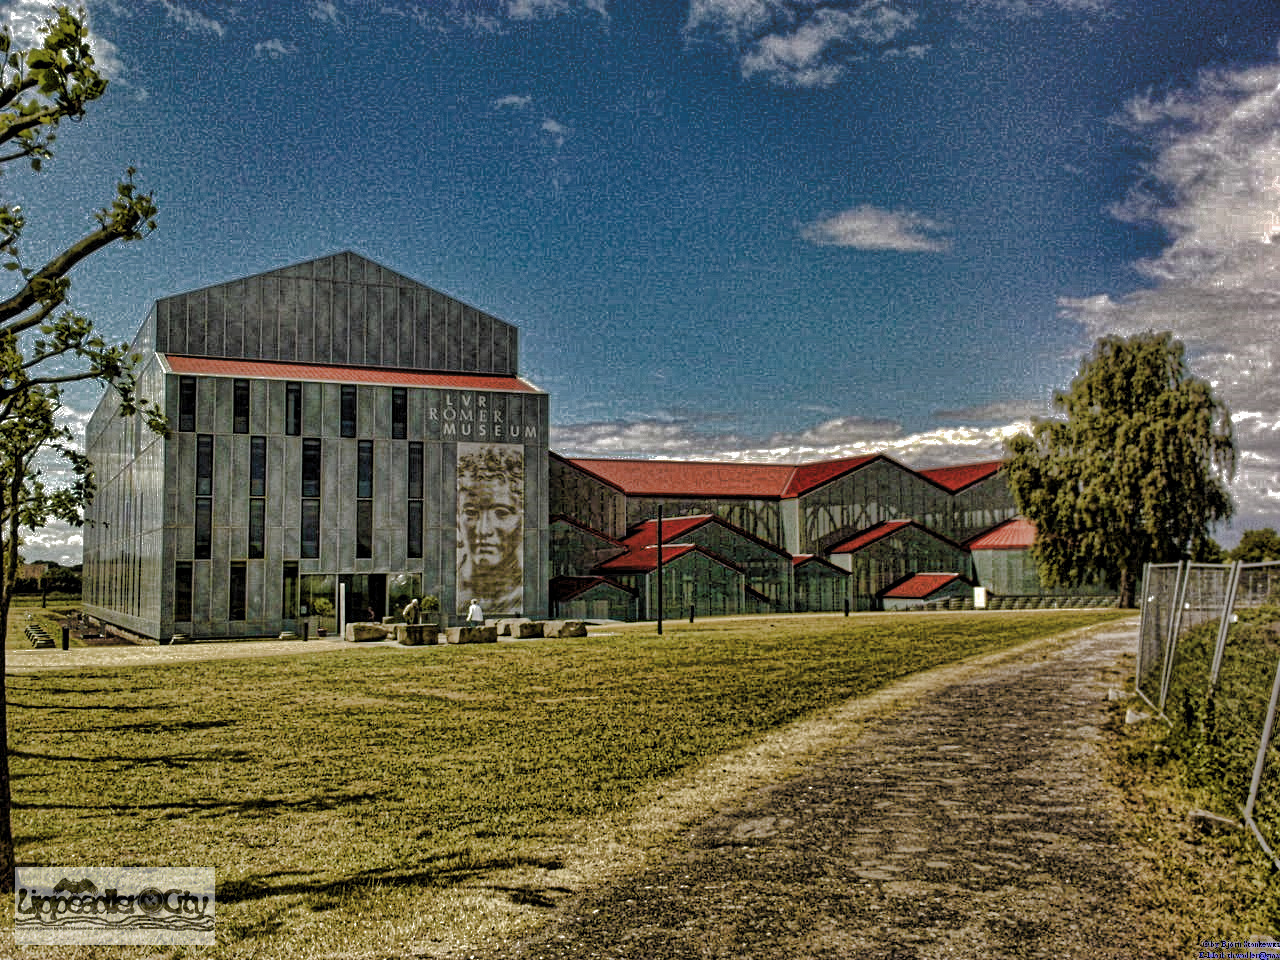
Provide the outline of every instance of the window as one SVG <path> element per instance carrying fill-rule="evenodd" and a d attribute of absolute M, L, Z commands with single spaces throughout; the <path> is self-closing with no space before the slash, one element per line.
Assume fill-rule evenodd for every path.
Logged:
<path fill-rule="evenodd" d="M 373 500 L 358 500 L 356 506 L 356 558 L 372 558 L 373 532 Z"/>
<path fill-rule="evenodd" d="M 357 471 L 357 498 L 369 498 L 373 496 L 372 490 L 373 484 L 373 441 L 361 440 L 358 446 Z"/>
<path fill-rule="evenodd" d="M 249 500 L 248 559 L 262 559 L 265 555 L 265 499 L 255 498 Z"/>
<path fill-rule="evenodd" d="M 211 555 L 212 525 L 212 501 L 208 498 L 198 498 L 196 502 L 194 539 L 194 559 L 209 559 Z"/>
<path fill-rule="evenodd" d="M 423 502 L 419 500 L 408 501 L 406 518 L 407 526 L 407 554 L 409 558 L 420 559 L 423 555 Z"/>
<path fill-rule="evenodd" d="M 196 428 L 196 378 L 187 376 L 182 376 L 179 383 L 179 430 L 183 432 L 194 432 Z"/>
<path fill-rule="evenodd" d="M 230 563 L 228 582 L 229 608 L 228 619 L 232 621 L 242 621 L 246 619 L 247 571 L 245 561 L 235 561 Z"/>
<path fill-rule="evenodd" d="M 249 433 L 250 385 L 248 380 L 236 379 L 233 385 L 233 432 L 239 434 L 245 434 Z"/>
<path fill-rule="evenodd" d="M 422 442 L 409 442 L 408 447 L 407 476 L 407 489 L 408 499 L 406 517 L 406 525 L 407 557 L 417 559 L 423 557 L 423 523 L 424 513 L 423 502 L 424 448 Z"/>
<path fill-rule="evenodd" d="M 321 440 L 308 438 L 303 440 L 302 457 L 301 494 L 304 497 L 319 497 L 321 490 Z"/>
<path fill-rule="evenodd" d="M 407 389 L 402 387 L 393 388 L 391 397 L 392 429 L 392 439 L 404 439 L 407 434 Z"/>
<path fill-rule="evenodd" d="M 213 435 L 197 435 L 196 467 L 196 496 L 211 496 L 213 492 Z"/>
<path fill-rule="evenodd" d="M 175 564 L 174 620 L 180 622 L 190 622 L 192 618 L 193 572 L 193 564 L 189 561 L 181 561 Z"/>
<path fill-rule="evenodd" d="M 285 434 L 293 436 L 300 436 L 302 432 L 302 388 L 300 383 L 290 381 L 286 386 L 285 427 Z"/>
<path fill-rule="evenodd" d="M 254 497 L 264 497 L 266 490 L 266 437 L 256 436 L 251 438 L 250 447 L 250 483 L 249 496 Z"/>
<path fill-rule="evenodd" d="M 357 398 L 356 387 L 351 385 L 343 385 L 341 389 L 340 413 L 341 421 L 340 431 L 342 437 L 355 437 L 357 432 Z"/>
<path fill-rule="evenodd" d="M 301 503 L 301 528 L 300 557 L 305 558 L 318 558 L 320 554 L 319 546 L 320 504 L 319 499 L 304 499 Z"/>
<path fill-rule="evenodd" d="M 423 495 L 423 462 L 424 448 L 422 442 L 411 442 L 408 446 L 408 470 L 407 475 L 408 499 L 421 499 Z"/>
<path fill-rule="evenodd" d="M 298 589 L 299 567 L 297 561 L 288 561 L 283 564 L 282 577 L 282 619 L 296 619 L 298 615 Z"/>

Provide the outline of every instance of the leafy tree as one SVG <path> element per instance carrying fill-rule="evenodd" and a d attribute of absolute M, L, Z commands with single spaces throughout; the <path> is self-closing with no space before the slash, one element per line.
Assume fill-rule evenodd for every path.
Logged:
<path fill-rule="evenodd" d="M 1054 406 L 1064 417 L 1035 421 L 1031 434 L 1018 434 L 1006 443 L 1006 470 L 1018 508 L 1038 529 L 1033 551 L 1041 578 L 1050 586 L 1101 580 L 1119 591 L 1121 606 L 1133 607 L 1136 584 L 1146 562 L 1170 562 L 1204 554 L 1210 545 L 1210 525 L 1231 515 L 1233 506 L 1224 482 L 1234 473 L 1235 450 L 1228 411 L 1204 381 L 1188 374 L 1183 345 L 1168 333 L 1145 333 L 1126 338 L 1107 336 L 1097 342 L 1067 391 L 1054 393 Z"/>
<path fill-rule="evenodd" d="M 1238 546 L 1227 553 L 1227 559 L 1234 561 L 1249 562 L 1280 561 L 1280 535 L 1271 527 L 1259 529 L 1245 531 Z"/>
<path fill-rule="evenodd" d="M 132 168 L 118 184 L 112 201 L 94 214 L 95 227 L 41 264 L 25 263 L 19 244 L 28 216 L 17 204 L 0 203 L 0 264 L 15 281 L 7 293 L 0 291 L 0 640 L 7 637 L 8 613 L 16 576 L 20 529 L 41 526 L 56 517 L 76 522 L 93 487 L 88 463 L 73 447 L 69 433 L 57 424 L 61 385 L 95 379 L 119 391 L 124 414 L 142 413 L 152 429 L 163 429 L 163 418 L 153 405 L 138 402 L 127 344 L 110 345 L 95 333 L 91 321 L 69 307 L 70 270 L 113 242 L 139 240 L 155 228 L 156 209 L 151 195 L 136 190 Z M 108 83 L 96 70 L 83 12 L 58 6 L 44 24 L 40 40 L 25 49 L 16 46 L 7 26 L 0 29 L 0 172 L 8 163 L 26 163 L 37 173 L 50 157 L 60 122 L 84 117 L 88 104 L 102 96 Z M 14 859 L 11 827 L 6 707 L 3 682 L 0 677 L 0 880 L 0 892 L 12 889 Z M 54 488 L 44 485 L 38 465 L 49 456 L 68 462 L 74 481 Z"/>

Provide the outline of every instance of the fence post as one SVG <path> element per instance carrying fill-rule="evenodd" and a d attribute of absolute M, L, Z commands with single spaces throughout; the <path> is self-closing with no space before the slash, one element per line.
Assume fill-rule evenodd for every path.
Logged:
<path fill-rule="evenodd" d="M 1278 660 L 1276 673 L 1272 688 L 1268 711 L 1254 768 L 1249 795 L 1242 811 L 1244 819 L 1267 855 L 1271 857 L 1277 868 L 1280 868 L 1280 859 L 1267 843 L 1253 819 L 1252 813 L 1257 798 L 1264 769 L 1266 756 L 1272 735 L 1280 696 L 1280 660 Z"/>
<path fill-rule="evenodd" d="M 1164 656 L 1157 708 L 1161 714 L 1165 713 L 1166 700 L 1171 678 L 1173 656 L 1176 639 L 1176 628 L 1180 618 L 1181 598 L 1185 588 L 1183 561 L 1178 561 L 1173 594 L 1173 602 L 1164 647 Z"/>
<path fill-rule="evenodd" d="M 1210 674 L 1208 695 L 1212 696 L 1217 687 L 1231 620 L 1235 604 L 1235 597 L 1239 584 L 1242 561 L 1235 561 L 1232 565 L 1228 580 Z"/>
<path fill-rule="evenodd" d="M 1143 566 L 1142 591 L 1142 600 L 1140 610 L 1140 618 L 1138 640 L 1138 646 L 1135 669 L 1135 690 L 1140 690 L 1144 664 L 1143 654 L 1145 645 L 1142 640 L 1146 635 L 1150 594 L 1152 588 L 1151 575 L 1152 563 L 1148 562 Z"/>

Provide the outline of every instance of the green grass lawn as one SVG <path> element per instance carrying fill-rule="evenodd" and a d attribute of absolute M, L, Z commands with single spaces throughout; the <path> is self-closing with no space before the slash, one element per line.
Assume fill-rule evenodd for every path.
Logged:
<path fill-rule="evenodd" d="M 1057 611 L 1022 614 L 888 615 L 710 621 L 670 626 L 662 638 L 633 628 L 586 639 L 420 648 L 354 647 L 340 652 L 112 670 L 13 675 L 8 678 L 15 834 L 19 864 L 213 866 L 218 880 L 218 947 L 211 950 L 83 948 L 73 956 L 384 957 L 424 955 L 428 941 L 476 936 L 466 898 L 477 889 L 501 887 L 504 870 L 557 868 L 556 851 L 584 824 L 604 824 L 633 805 L 639 792 L 806 715 L 929 667 L 1122 615 L 1114 611 Z M 72 957 L 68 951 L 19 950 L 18 955 Z"/>

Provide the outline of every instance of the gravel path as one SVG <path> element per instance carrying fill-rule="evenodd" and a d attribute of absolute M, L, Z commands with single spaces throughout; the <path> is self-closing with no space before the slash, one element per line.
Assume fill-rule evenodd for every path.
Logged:
<path fill-rule="evenodd" d="M 1097 629 L 1062 646 L 1034 647 L 971 678 L 939 687 L 913 706 L 824 755 L 796 778 L 752 793 L 684 833 L 676 845 L 643 871 L 561 903 L 538 933 L 490 958 L 844 958 L 862 956 L 898 960 L 950 957 L 1089 958 L 1154 957 L 1136 907 L 1126 901 L 1127 854 L 1121 835 L 1117 796 L 1106 783 L 1096 745 L 1107 717 L 1107 688 L 1122 686 L 1136 631 L 1132 622 Z"/>

